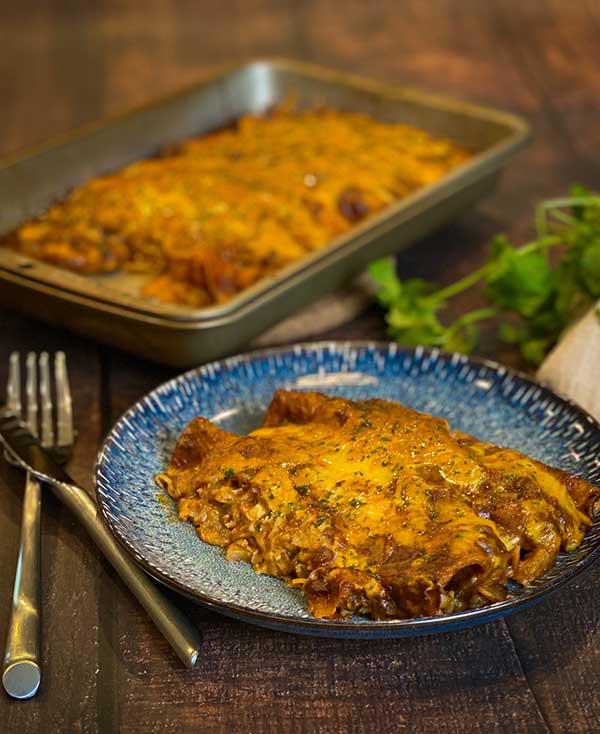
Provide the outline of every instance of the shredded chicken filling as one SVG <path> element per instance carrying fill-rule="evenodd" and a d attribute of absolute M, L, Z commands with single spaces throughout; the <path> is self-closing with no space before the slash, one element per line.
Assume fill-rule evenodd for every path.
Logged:
<path fill-rule="evenodd" d="M 200 416 L 190 423 L 180 438 L 169 467 L 156 481 L 178 502 L 180 520 L 193 522 L 202 541 L 223 547 L 228 560 L 249 562 L 257 572 L 275 576 L 302 590 L 314 617 L 333 618 L 361 615 L 382 619 L 434 615 L 485 605 L 506 598 L 509 579 L 526 585 L 549 570 L 561 549 L 569 551 L 581 544 L 600 490 L 587 482 L 545 465 L 512 449 L 502 448 L 451 430 L 445 421 L 384 400 L 351 401 L 321 394 L 277 391 L 260 428 L 244 437 L 225 432 Z"/>

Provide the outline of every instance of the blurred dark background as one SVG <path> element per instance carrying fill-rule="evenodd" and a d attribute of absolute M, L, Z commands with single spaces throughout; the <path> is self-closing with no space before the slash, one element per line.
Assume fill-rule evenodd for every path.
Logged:
<path fill-rule="evenodd" d="M 588 154 L 600 145 L 600 127 L 592 122 L 600 109 L 600 76 L 598 72 L 600 21 L 600 4 L 594 0 L 529 0 L 519 3 L 502 0 L 377 0 L 369 3 L 362 0 L 222 0 L 218 2 L 105 0 L 93 2 L 56 0 L 0 2 L 0 153 L 8 153 L 104 115 L 114 114 L 195 81 L 223 64 L 262 55 L 283 55 L 508 108 L 528 115 L 536 127 L 539 142 L 528 154 L 529 174 L 539 183 L 540 195 L 546 194 L 548 172 L 565 153 L 580 177 L 595 177 L 600 163 Z"/>

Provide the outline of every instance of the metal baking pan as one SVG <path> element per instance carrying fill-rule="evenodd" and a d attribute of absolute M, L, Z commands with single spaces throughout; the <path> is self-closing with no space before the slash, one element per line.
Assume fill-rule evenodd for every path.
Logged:
<path fill-rule="evenodd" d="M 120 273 L 96 276 L 80 275 L 30 259 L 0 247 L 0 302 L 50 322 L 62 325 L 147 358 L 181 367 L 195 365 L 233 352 L 272 325 L 344 283 L 374 259 L 406 247 L 451 220 L 492 189 L 503 166 L 526 143 L 530 134 L 527 122 L 511 114 L 287 60 L 261 60 L 226 69 L 203 83 L 122 116 L 75 132 L 61 140 L 0 164 L 0 235 L 5 234 L 67 195 L 70 189 L 88 179 L 156 153 L 164 145 L 231 124 L 243 114 L 262 112 L 292 94 L 300 108 L 323 104 L 340 110 L 362 112 L 384 121 L 402 122 L 455 141 L 473 154 L 471 158 L 433 184 L 416 191 L 332 241 L 330 245 L 256 283 L 224 305 L 200 309 L 150 302 L 139 297 L 139 278 Z"/>

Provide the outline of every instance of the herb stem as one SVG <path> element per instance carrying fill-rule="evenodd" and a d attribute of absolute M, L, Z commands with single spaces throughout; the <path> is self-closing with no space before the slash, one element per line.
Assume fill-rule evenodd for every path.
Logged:
<path fill-rule="evenodd" d="M 452 284 L 435 292 L 435 298 L 440 301 L 450 298 L 467 289 L 475 284 L 484 277 L 487 272 L 487 265 L 474 271 L 473 272 Z"/>
<path fill-rule="evenodd" d="M 468 289 L 484 278 L 487 274 L 490 266 L 487 264 L 446 287 L 436 291 L 433 295 L 437 301 L 444 301 Z M 547 236 L 541 239 L 533 241 L 517 249 L 518 254 L 527 254 L 563 243 L 562 238 L 557 236 Z"/>
<path fill-rule="evenodd" d="M 495 317 L 498 313 L 498 309 L 494 307 L 486 307 L 469 312 L 458 318 L 451 327 L 453 328 L 457 327 L 459 328 L 466 325 L 474 323 L 481 320 Z"/>
<path fill-rule="evenodd" d="M 574 218 L 561 210 L 555 209 L 557 210 L 550 210 L 549 212 L 552 217 L 553 218 L 571 227 L 574 222 Z"/>
<path fill-rule="evenodd" d="M 600 206 L 600 196 L 592 196 L 588 195 L 586 196 L 565 197 L 547 200 L 538 205 L 540 209 L 547 210 L 561 208 L 571 208 L 579 206 L 583 206 L 587 207 L 594 206 Z"/>
<path fill-rule="evenodd" d="M 536 240 L 535 240 L 522 246 L 516 250 L 519 255 L 523 255 L 546 249 L 557 245 L 564 244 L 564 238 L 557 236 L 552 236 L 548 235 Z"/>

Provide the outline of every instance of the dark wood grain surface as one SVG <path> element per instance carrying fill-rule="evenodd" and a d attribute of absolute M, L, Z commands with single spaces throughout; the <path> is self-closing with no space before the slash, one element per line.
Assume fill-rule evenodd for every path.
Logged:
<path fill-rule="evenodd" d="M 533 204 L 543 197 L 562 193 L 574 181 L 598 187 L 600 174 L 600 4 L 592 0 L 460 0 L 380 0 L 376 1 L 222 0 L 218 3 L 102 0 L 96 3 L 22 0 L 0 4 L 0 149 L 5 155 L 103 115 L 118 112 L 198 79 L 222 63 L 262 55 L 284 55 L 510 109 L 526 115 L 534 125 L 535 143 L 511 165 L 498 191 L 472 213 L 399 258 L 402 272 L 448 282 L 482 261 L 489 236 L 501 230 L 518 239 L 528 235 Z M 600 732 L 600 567 L 594 567 L 554 598 L 508 619 L 456 633 L 392 641 L 341 641 L 302 638 L 246 626 L 180 600 L 205 635 L 197 670 L 184 671 L 151 623 L 68 513 L 49 496 L 45 498 L 43 525 L 43 681 L 37 697 L 25 703 L 0 696 L 0 732 L 53 734 L 60 732 L 192 732 L 269 734 L 311 732 L 566 732 Z M 17 309 L 0 313 L 0 384 L 4 383 L 9 351 L 59 347 L 68 351 L 79 437 L 71 467 L 74 477 L 91 490 L 90 472 L 101 436 L 126 407 L 173 372 L 17 315 Z M 22 489 L 22 475 L 1 463 L 0 480 L 0 640 L 6 628 L 17 549 Z M 323 336 L 339 338 L 385 338 L 381 316 L 375 309 Z M 488 332 L 479 352 L 514 364 L 519 360 Z M 468 293 L 455 303 L 456 310 L 477 305 L 478 293 Z"/>

